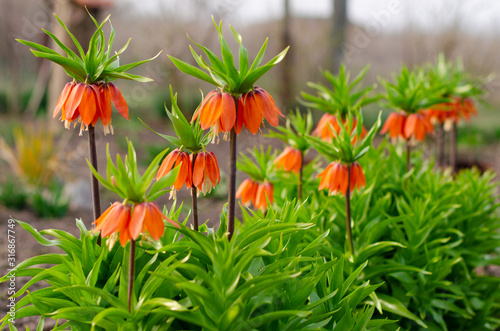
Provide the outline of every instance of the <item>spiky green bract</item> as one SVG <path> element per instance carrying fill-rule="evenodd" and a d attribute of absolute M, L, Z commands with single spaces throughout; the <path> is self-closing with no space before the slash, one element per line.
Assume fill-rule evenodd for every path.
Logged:
<path fill-rule="evenodd" d="M 339 161 L 344 164 L 351 164 L 357 161 L 365 154 L 366 154 L 372 145 L 373 138 L 381 126 L 381 114 L 379 113 L 377 120 L 363 139 L 358 139 L 362 133 L 363 125 L 363 118 L 362 113 L 357 111 L 357 110 L 347 115 L 347 123 L 345 124 L 340 121 L 338 123 L 341 129 L 338 135 L 332 127 L 331 130 L 335 136 L 329 142 L 325 141 L 313 136 L 306 136 L 306 139 L 314 146 L 317 151 L 331 161 Z M 349 128 L 353 127 L 354 117 L 358 120 L 355 129 L 351 132 L 345 127 Z"/>
<path fill-rule="evenodd" d="M 308 82 L 307 85 L 317 91 L 317 95 L 309 94 L 305 92 L 301 92 L 302 100 L 299 100 L 304 106 L 320 110 L 327 113 L 339 116 L 342 120 L 352 111 L 358 110 L 362 107 L 376 101 L 380 97 L 369 97 L 368 94 L 373 88 L 372 86 L 360 89 L 359 85 L 369 69 L 369 66 L 364 67 L 358 75 L 351 81 L 350 78 L 351 74 L 346 69 L 345 65 L 342 64 L 338 75 L 334 75 L 328 71 L 324 71 L 323 75 L 332 86 L 328 87 L 321 83 L 316 83 Z"/>
<path fill-rule="evenodd" d="M 447 97 L 456 96 L 462 98 L 480 98 L 485 92 L 479 85 L 478 79 L 472 79 L 469 74 L 465 71 L 463 63 L 461 59 L 457 59 L 456 61 L 448 61 L 442 52 L 437 57 L 435 64 L 429 64 L 425 69 L 429 77 L 429 82 L 432 88 L 441 91 L 443 97 Z M 483 84 L 491 78 L 485 78 Z"/>
<path fill-rule="evenodd" d="M 117 153 L 116 160 L 116 166 L 113 162 L 109 150 L 109 143 L 107 146 L 107 163 L 106 178 L 100 175 L 90 163 L 87 159 L 87 162 L 94 175 L 105 188 L 117 194 L 123 199 L 132 202 L 130 203 L 137 204 L 146 201 L 152 201 L 156 199 L 167 192 L 166 189 L 173 185 L 176 179 L 179 170 L 178 167 L 157 181 L 153 184 L 159 165 L 159 163 L 168 150 L 167 149 L 160 153 L 155 157 L 142 176 L 139 173 L 135 150 L 131 141 L 128 141 L 128 155 L 122 160 L 121 156 Z"/>
<path fill-rule="evenodd" d="M 288 51 L 288 47 L 264 65 L 260 65 L 267 47 L 267 38 L 251 65 L 248 56 L 248 51 L 243 45 L 241 35 L 231 27 L 230 28 L 235 39 L 239 46 L 238 56 L 239 60 L 239 67 L 235 67 L 235 58 L 227 42 L 224 38 L 222 30 L 222 20 L 218 25 L 212 17 L 213 22 L 218 34 L 221 47 L 221 59 L 206 47 L 193 41 L 194 44 L 201 49 L 206 56 L 206 59 L 196 53 L 194 49 L 190 46 L 191 52 L 199 68 L 189 64 L 181 60 L 169 55 L 169 57 L 178 69 L 187 74 L 207 82 L 234 96 L 238 96 L 251 90 L 254 86 L 256 81 L 282 60 Z"/>
<path fill-rule="evenodd" d="M 449 101 L 448 98 L 443 97 L 446 87 L 439 84 L 434 85 L 430 84 L 423 69 L 417 69 L 410 71 L 407 67 L 403 65 L 398 76 L 393 76 L 393 84 L 386 80 L 380 79 L 381 84 L 385 87 L 386 91 L 385 97 L 388 102 L 387 107 L 394 111 L 402 110 L 409 114 L 416 113 L 421 110 L 427 109 L 436 104 Z"/>
<path fill-rule="evenodd" d="M 266 180 L 273 182 L 275 178 L 275 174 L 273 162 L 277 153 L 271 153 L 271 146 L 269 146 L 266 151 L 261 145 L 260 149 L 256 147 L 255 148 L 247 150 L 251 157 L 250 157 L 243 153 L 241 153 L 239 159 L 237 163 L 237 169 L 245 173 L 251 178 L 256 181 L 260 182 L 264 182 Z"/>
<path fill-rule="evenodd" d="M 287 116 L 286 127 L 277 127 L 276 129 L 277 131 L 272 130 L 265 136 L 273 138 L 277 138 L 281 140 L 287 144 L 297 149 L 302 152 L 306 151 L 311 147 L 305 136 L 310 135 L 312 130 L 313 124 L 313 120 L 312 116 L 311 111 L 308 110 L 306 114 L 302 114 L 298 108 L 295 113 L 291 113 Z"/>
<path fill-rule="evenodd" d="M 158 57 L 161 52 L 152 58 L 124 65 L 120 65 L 119 57 L 127 48 L 130 42 L 130 38 L 127 42 L 119 51 L 112 54 L 112 48 L 115 36 L 115 31 L 112 26 L 108 15 L 100 24 L 89 14 L 97 28 L 90 40 L 87 53 L 84 52 L 82 46 L 60 18 L 54 14 L 57 20 L 71 38 L 79 53 L 77 54 L 64 44 L 52 33 L 44 29 L 41 29 L 64 51 L 65 55 L 62 55 L 55 51 L 45 46 L 25 40 L 17 39 L 17 41 L 31 48 L 34 55 L 51 61 L 61 66 L 69 76 L 77 81 L 89 84 L 100 82 L 108 82 L 117 79 L 126 79 L 141 82 L 148 82 L 153 79 L 128 73 L 126 72 L 131 69 L 148 62 Z M 103 27 L 107 21 L 112 29 L 106 46 L 106 41 Z"/>
<path fill-rule="evenodd" d="M 161 134 L 155 131 L 141 121 L 148 129 L 165 139 L 175 146 L 180 148 L 184 148 L 188 150 L 192 153 L 197 153 L 203 150 L 204 147 L 209 143 L 211 139 L 209 134 L 203 135 L 203 131 L 199 122 L 199 118 L 193 123 L 189 123 L 180 109 L 177 104 L 177 93 L 174 94 L 171 85 L 170 88 L 170 96 L 172 104 L 171 111 L 165 106 L 166 113 L 173 125 L 177 137 Z"/>

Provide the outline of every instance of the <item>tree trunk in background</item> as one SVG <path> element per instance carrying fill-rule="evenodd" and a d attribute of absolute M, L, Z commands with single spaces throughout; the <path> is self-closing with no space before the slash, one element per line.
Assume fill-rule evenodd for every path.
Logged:
<path fill-rule="evenodd" d="M 281 66 L 282 79 L 281 86 L 281 101 L 283 109 L 280 109 L 283 111 L 290 106 L 292 90 L 292 77 L 293 55 L 294 51 L 291 47 L 290 49 L 285 57 Z M 291 30 L 290 17 L 290 0 L 284 0 L 284 13 L 282 30 L 282 42 L 283 44 L 281 48 L 283 49 L 291 45 L 291 35 L 290 28 Z"/>
<path fill-rule="evenodd" d="M 92 36 L 96 29 L 95 25 L 87 13 L 86 9 L 82 6 L 77 4 L 72 1 L 53 1 L 54 11 L 58 16 L 67 26 L 80 43 L 85 53 L 88 48 L 88 44 Z M 52 118 L 52 111 L 56 104 L 60 94 L 65 84 L 71 80 L 60 66 L 51 63 L 52 71 L 49 83 L 48 108 L 48 116 Z M 73 42 L 61 25 L 60 25 L 54 17 L 52 32 L 66 45 L 78 54 L 77 50 Z M 88 8 L 88 10 L 98 21 L 99 8 Z M 52 127 L 60 127 L 56 121 L 48 121 Z M 54 47 L 55 44 L 52 40 L 50 47 Z"/>
<path fill-rule="evenodd" d="M 333 57 L 332 64 L 332 72 L 335 73 L 339 72 L 340 65 L 343 59 L 343 49 L 345 41 L 346 29 L 348 24 L 347 9 L 347 0 L 333 0 L 334 8 L 333 14 L 332 35 L 332 51 L 331 53 Z"/>

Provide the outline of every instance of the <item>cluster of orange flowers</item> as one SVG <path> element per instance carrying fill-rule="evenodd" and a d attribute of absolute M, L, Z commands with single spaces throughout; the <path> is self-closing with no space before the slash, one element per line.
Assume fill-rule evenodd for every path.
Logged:
<path fill-rule="evenodd" d="M 316 128 L 313 132 L 313 135 L 318 136 L 323 140 L 327 140 L 335 137 L 335 133 L 331 130 L 333 129 L 337 135 L 340 133 L 341 128 L 338 122 L 337 116 L 326 113 L 321 117 Z M 352 143 L 356 142 L 358 138 L 363 139 L 366 135 L 366 130 L 363 126 L 360 137 L 354 137 Z M 353 120 L 353 126 L 350 130 L 351 135 L 356 128 L 357 123 L 357 119 L 355 117 Z M 343 125 L 347 125 L 346 120 L 343 120 Z M 349 128 L 346 129 L 349 130 Z"/>
<path fill-rule="evenodd" d="M 213 126 L 216 133 L 225 132 L 229 132 L 233 127 L 238 134 L 243 127 L 247 128 L 252 134 L 256 134 L 259 130 L 264 117 L 272 126 L 277 126 L 279 122 L 278 115 L 285 117 L 275 104 L 274 100 L 269 93 L 259 87 L 255 87 L 254 89 L 238 97 L 238 115 L 236 118 L 236 105 L 234 99 L 229 93 L 223 92 L 211 91 L 204 99 L 202 103 L 193 116 L 192 121 L 200 117 L 200 124 L 203 129 L 207 129 Z"/>
<path fill-rule="evenodd" d="M 384 124 L 381 131 L 382 135 L 388 132 L 392 139 L 402 138 L 406 140 L 409 139 L 421 141 L 424 141 L 426 134 L 433 132 L 434 128 L 430 120 L 429 116 L 425 111 L 421 111 L 408 115 L 403 111 L 391 113 Z"/>
<path fill-rule="evenodd" d="M 154 202 L 144 202 L 134 205 L 133 209 L 125 203 L 115 202 L 94 222 L 96 226 L 94 230 L 96 232 L 101 231 L 101 237 L 107 237 L 119 232 L 119 242 L 124 247 L 129 240 L 136 240 L 140 234 L 148 232 L 151 237 L 155 240 L 159 240 L 164 234 L 164 220 L 176 227 L 180 228 L 179 224 L 167 218 L 160 210 Z"/>
<path fill-rule="evenodd" d="M 331 194 L 341 193 L 345 195 L 349 185 L 351 193 L 356 188 L 364 187 L 366 183 L 366 180 L 362 169 L 358 162 L 354 162 L 351 166 L 350 180 L 349 177 L 348 165 L 337 162 L 332 162 L 317 176 L 320 180 L 319 190 L 328 188 Z"/>
<path fill-rule="evenodd" d="M 167 156 L 163 161 L 157 173 L 156 178 L 158 180 L 167 174 L 175 167 L 179 166 L 179 172 L 176 180 L 173 185 L 176 190 L 180 190 L 185 183 L 186 188 L 190 188 L 194 185 L 197 189 L 205 194 L 210 191 L 220 182 L 220 174 L 218 162 L 213 152 L 202 152 L 198 153 L 193 166 L 193 155 L 183 151 L 181 151 L 177 148 L 167 155 Z"/>
<path fill-rule="evenodd" d="M 114 133 L 111 124 L 111 100 L 120 114 L 126 119 L 129 120 L 128 108 L 127 104 L 118 88 L 112 83 L 102 83 L 94 84 L 76 83 L 74 81 L 66 84 L 60 95 L 53 113 L 54 118 L 62 111 L 61 120 L 64 122 L 67 129 L 73 121 L 81 122 L 82 128 L 90 125 L 94 126 L 100 118 L 104 128 L 104 133 Z"/>
<path fill-rule="evenodd" d="M 302 158 L 303 160 L 302 154 L 298 149 L 288 146 L 284 150 L 274 161 L 275 166 L 286 171 L 297 173 L 299 172 L 302 166 Z"/>
<path fill-rule="evenodd" d="M 468 98 L 462 100 L 456 96 L 451 102 L 439 104 L 432 108 L 425 110 L 430 118 L 430 119 L 433 124 L 444 124 L 446 131 L 450 129 L 452 124 L 459 122 L 460 118 L 464 118 L 466 121 L 470 120 L 471 115 L 477 115 L 477 110 L 472 100 Z"/>
<path fill-rule="evenodd" d="M 254 208 L 263 210 L 267 209 L 267 199 L 272 206 L 273 202 L 273 184 L 267 181 L 259 184 L 259 183 L 250 179 L 245 179 L 240 185 L 236 193 L 236 198 L 241 198 L 241 200 L 244 205 L 249 205 L 252 201 Z"/>

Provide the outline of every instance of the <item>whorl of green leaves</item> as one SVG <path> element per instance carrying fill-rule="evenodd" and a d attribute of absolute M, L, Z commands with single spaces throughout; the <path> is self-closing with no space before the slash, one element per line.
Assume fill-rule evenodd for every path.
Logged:
<path fill-rule="evenodd" d="M 100 175 L 87 159 L 87 163 L 93 173 L 103 186 L 109 190 L 118 194 L 121 198 L 137 204 L 146 201 L 152 201 L 166 193 L 165 189 L 173 185 L 177 177 L 178 171 L 178 167 L 163 177 L 152 184 L 159 166 L 159 163 L 168 150 L 166 149 L 156 156 L 142 176 L 139 174 L 136 155 L 132 142 L 128 140 L 128 154 L 123 161 L 118 153 L 116 157 L 116 165 L 112 161 L 109 150 L 109 143 L 107 146 L 107 165 L 106 178 Z"/>
<path fill-rule="evenodd" d="M 221 47 L 221 54 L 222 58 L 217 57 L 213 52 L 206 47 L 193 41 L 193 43 L 201 49 L 207 57 L 208 61 L 196 53 L 194 49 L 190 46 L 191 52 L 199 68 L 189 64 L 181 60 L 169 55 L 169 57 L 178 69 L 187 74 L 207 82 L 218 87 L 226 92 L 236 96 L 247 92 L 252 89 L 256 81 L 282 60 L 287 53 L 289 46 L 264 65 L 260 66 L 264 56 L 267 45 L 267 38 L 251 65 L 248 56 L 248 50 L 242 45 L 242 38 L 240 34 L 230 26 L 233 35 L 239 46 L 238 56 L 239 58 L 239 69 L 235 65 L 234 57 L 230 48 L 223 36 L 221 20 L 218 26 L 212 16 L 214 25 L 217 30 Z"/>
<path fill-rule="evenodd" d="M 471 97 L 480 97 L 484 92 L 480 87 L 477 79 L 472 79 L 465 70 L 462 60 L 458 59 L 455 61 L 447 61 L 446 57 L 441 53 L 440 53 L 434 65 L 430 65 L 426 68 L 428 74 L 431 87 L 442 91 L 442 96 L 445 97 L 457 96 L 462 98 Z M 484 81 L 488 81 L 487 77 Z"/>
<path fill-rule="evenodd" d="M 170 87 L 170 94 L 172 105 L 172 109 L 170 110 L 165 106 L 166 113 L 173 125 L 177 137 L 161 134 L 155 131 L 141 121 L 148 129 L 165 139 L 177 147 L 186 149 L 193 153 L 198 153 L 209 143 L 211 138 L 210 133 L 203 135 L 203 131 L 201 127 L 199 118 L 193 123 L 189 123 L 180 109 L 177 104 L 177 93 L 174 94 L 171 85 Z"/>
<path fill-rule="evenodd" d="M 130 42 L 130 38 L 127 42 L 119 51 L 112 55 L 112 48 L 115 35 L 115 31 L 109 19 L 109 14 L 100 24 L 89 14 L 97 28 L 90 41 L 87 52 L 85 53 L 80 43 L 60 18 L 54 14 L 59 23 L 69 35 L 77 49 L 78 54 L 65 45 L 52 33 L 44 29 L 43 30 L 66 54 L 62 55 L 55 51 L 45 46 L 29 41 L 17 39 L 17 41 L 31 48 L 32 53 L 37 57 L 45 58 L 61 66 L 69 76 L 80 82 L 85 82 L 89 84 L 102 81 L 106 82 L 121 78 L 141 82 L 148 82 L 153 80 L 146 77 L 126 73 L 128 70 L 155 59 L 161 52 L 152 58 L 120 66 L 119 57 L 127 48 Z M 107 47 L 103 27 L 106 22 L 110 22 L 111 32 L 108 40 Z"/>
<path fill-rule="evenodd" d="M 310 135 L 312 130 L 313 124 L 313 120 L 312 115 L 310 110 L 306 114 L 302 114 L 298 108 L 295 113 L 290 113 L 287 117 L 286 127 L 279 126 L 275 129 L 279 131 L 271 131 L 265 136 L 273 138 L 277 138 L 281 140 L 287 144 L 303 152 L 310 148 L 310 144 L 305 137 L 306 135 Z"/>
<path fill-rule="evenodd" d="M 306 137 L 319 153 L 323 155 L 332 161 L 339 161 L 345 164 L 351 164 L 360 159 L 365 154 L 366 154 L 372 145 L 372 140 L 379 129 L 381 125 L 381 115 L 380 113 L 375 123 L 363 139 L 359 139 L 363 128 L 363 118 L 361 112 L 355 111 L 354 114 L 349 113 L 346 124 L 341 121 L 337 121 L 340 127 L 340 131 L 338 134 L 332 126 L 331 130 L 335 136 L 331 138 L 331 142 L 324 141 L 316 137 L 310 136 Z M 353 128 L 354 119 L 356 115 L 357 121 L 355 129 L 350 132 L 349 128 Z M 353 143 L 354 139 L 357 142 Z"/>
<path fill-rule="evenodd" d="M 275 153 L 271 153 L 271 146 L 269 146 L 266 151 L 261 145 L 260 149 L 256 147 L 253 149 L 248 151 L 252 158 L 241 152 L 239 159 L 238 157 L 237 166 L 238 170 L 244 172 L 254 180 L 260 182 L 264 182 L 265 180 L 272 181 L 272 176 L 274 176 L 273 165 L 273 161 L 275 157 Z"/>
<path fill-rule="evenodd" d="M 328 71 L 324 71 L 323 75 L 332 86 L 328 87 L 321 83 L 316 83 L 308 82 L 307 85 L 317 91 L 317 95 L 309 94 L 305 92 L 301 92 L 302 100 L 299 100 L 304 106 L 320 110 L 333 115 L 337 115 L 344 119 L 351 111 L 357 110 L 366 105 L 376 101 L 379 97 L 368 97 L 368 94 L 374 87 L 359 88 L 358 86 L 368 71 L 369 66 L 364 67 L 360 73 L 350 82 L 350 72 L 346 70 L 346 66 L 342 64 L 338 75 L 334 75 Z"/>
<path fill-rule="evenodd" d="M 395 111 L 402 110 L 409 114 L 414 113 L 429 108 L 434 105 L 439 103 L 448 102 L 447 98 L 443 97 L 444 90 L 443 86 L 430 84 L 423 69 L 418 69 L 410 71 L 404 64 L 398 76 L 393 76 L 394 83 L 384 80 L 380 80 L 386 91 L 385 97 L 389 102 L 387 106 Z"/>

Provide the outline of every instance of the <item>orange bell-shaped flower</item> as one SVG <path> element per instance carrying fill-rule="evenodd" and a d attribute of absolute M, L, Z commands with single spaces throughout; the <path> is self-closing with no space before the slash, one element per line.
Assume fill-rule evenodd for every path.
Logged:
<path fill-rule="evenodd" d="M 257 192 L 259 185 L 258 183 L 250 179 L 246 179 L 239 186 L 235 196 L 237 199 L 240 198 L 243 205 L 248 206 L 251 202 L 255 207 L 256 203 L 256 198 Z"/>
<path fill-rule="evenodd" d="M 143 202 L 135 205 L 132 214 L 129 229 L 130 236 L 134 241 L 138 237 L 140 233 L 144 233 L 148 232 L 151 237 L 155 240 L 159 240 L 164 234 L 164 226 L 163 220 L 165 220 L 172 225 L 178 228 L 180 228 L 179 224 L 169 219 L 162 213 L 157 205 L 153 202 Z"/>
<path fill-rule="evenodd" d="M 71 82 L 66 84 L 61 93 L 53 113 L 54 118 L 62 111 L 61 120 L 65 123 L 65 127 L 69 128 L 71 122 L 77 120 L 87 127 L 92 124 L 94 127 L 97 122 L 100 119 L 105 129 L 104 133 L 113 132 L 111 125 L 111 100 L 118 111 L 125 119 L 129 119 L 127 104 L 118 88 L 113 83 L 101 84 L 90 84 Z"/>
<path fill-rule="evenodd" d="M 289 171 L 297 173 L 300 171 L 302 164 L 302 153 L 297 149 L 287 146 L 280 155 L 279 154 L 273 163 L 279 168 L 286 170 L 284 171 Z"/>
<path fill-rule="evenodd" d="M 276 127 L 279 123 L 278 115 L 284 117 L 284 116 L 275 104 L 274 100 L 268 92 L 259 87 L 254 87 L 254 89 L 242 95 L 238 100 L 238 114 L 237 118 L 236 133 L 240 132 L 243 126 L 253 134 L 256 134 L 259 130 L 264 117 L 272 126 Z"/>
<path fill-rule="evenodd" d="M 323 140 L 329 140 L 335 137 L 334 130 L 337 135 L 340 133 L 341 127 L 338 122 L 337 116 L 329 114 L 330 113 L 325 113 L 321 118 L 316 128 L 312 133 L 314 136 L 318 136 Z M 353 131 L 356 130 L 357 120 L 356 118 L 353 118 L 353 129 L 346 128 L 352 134 Z M 367 132 L 363 125 L 361 134 L 359 138 L 362 139 L 366 136 Z M 358 137 L 352 138 L 352 143 L 355 143 L 357 141 Z M 347 119 L 342 122 L 345 126 L 347 123 Z"/>
<path fill-rule="evenodd" d="M 236 112 L 235 103 L 233 97 L 228 93 L 223 92 L 211 91 L 204 99 L 201 105 L 193 115 L 192 122 L 200 116 L 200 125 L 204 130 L 214 126 L 217 126 L 217 134 L 221 131 L 228 132 L 234 127 L 236 119 Z"/>
<path fill-rule="evenodd" d="M 470 120 L 472 114 L 473 115 L 477 115 L 477 109 L 475 106 L 473 101 L 469 98 L 465 98 L 461 103 L 458 99 L 457 104 L 458 112 L 466 121 Z"/>
<path fill-rule="evenodd" d="M 167 155 L 160 166 L 156 176 L 156 180 L 158 180 L 164 176 L 172 170 L 175 166 L 180 166 L 179 172 L 176 180 L 173 185 L 176 190 L 180 190 L 184 184 L 185 184 L 188 189 L 192 186 L 192 166 L 191 159 L 187 152 L 181 151 L 177 148 Z"/>
<path fill-rule="evenodd" d="M 405 139 L 404 130 L 407 117 L 405 112 L 401 111 L 402 112 L 394 112 L 389 115 L 382 128 L 381 133 L 384 134 L 389 132 L 391 139 L 395 140 L 399 137 Z"/>
<path fill-rule="evenodd" d="M 197 155 L 194 163 L 193 178 L 193 185 L 197 187 L 201 191 L 205 194 L 210 191 L 220 182 L 220 173 L 218 163 L 214 153 L 210 152 L 202 152 Z"/>
<path fill-rule="evenodd" d="M 96 232 L 101 231 L 101 237 L 107 237 L 113 234 L 118 234 L 119 232 L 121 246 L 124 246 L 131 238 L 129 229 L 131 208 L 128 206 L 119 202 L 115 202 L 94 222 L 96 226 L 94 230 Z"/>
<path fill-rule="evenodd" d="M 433 132 L 434 128 L 425 112 L 418 112 L 420 113 L 415 113 L 408 115 L 405 123 L 404 132 L 404 137 L 407 139 L 415 139 L 421 142 L 425 140 L 425 136 L 429 133 Z"/>
<path fill-rule="evenodd" d="M 268 206 L 267 201 L 268 199 L 271 206 L 273 203 L 273 184 L 269 182 L 265 181 L 264 183 L 260 184 L 259 184 L 256 195 L 254 207 L 258 209 L 265 210 Z"/>
<path fill-rule="evenodd" d="M 351 193 L 356 188 L 364 187 L 366 182 L 364 174 L 361 167 L 358 162 L 354 162 L 351 166 L 351 176 L 349 181 L 349 175 L 348 166 L 339 162 L 333 162 L 331 163 L 317 176 L 320 180 L 319 190 L 328 188 L 330 193 L 333 194 L 341 193 L 345 195 L 349 185 Z"/>

